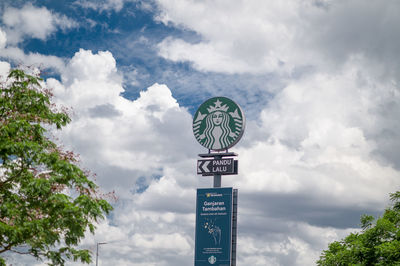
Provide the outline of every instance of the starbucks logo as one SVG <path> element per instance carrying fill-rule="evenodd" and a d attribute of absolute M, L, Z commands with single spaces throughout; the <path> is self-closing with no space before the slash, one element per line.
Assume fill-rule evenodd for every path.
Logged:
<path fill-rule="evenodd" d="M 245 117 L 240 107 L 233 101 L 225 97 L 215 97 L 206 101 L 199 107 L 194 116 L 193 127 L 194 136 L 200 144 L 210 150 L 220 151 L 231 148 L 233 146 L 239 141 L 243 134 L 245 125 Z"/>
<path fill-rule="evenodd" d="M 211 264 L 215 264 L 216 260 L 216 257 L 215 256 L 211 256 L 208 258 L 208 262 Z"/>

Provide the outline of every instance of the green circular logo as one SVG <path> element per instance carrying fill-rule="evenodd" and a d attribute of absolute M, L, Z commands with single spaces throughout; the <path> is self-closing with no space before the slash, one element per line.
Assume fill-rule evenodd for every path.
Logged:
<path fill-rule="evenodd" d="M 200 144 L 210 150 L 214 150 L 219 151 L 231 148 L 233 146 L 239 141 L 243 134 L 245 126 L 245 118 L 240 106 L 228 98 L 224 97 L 215 97 L 210 99 L 209 99 L 200 105 L 194 116 L 193 127 L 194 136 Z"/>

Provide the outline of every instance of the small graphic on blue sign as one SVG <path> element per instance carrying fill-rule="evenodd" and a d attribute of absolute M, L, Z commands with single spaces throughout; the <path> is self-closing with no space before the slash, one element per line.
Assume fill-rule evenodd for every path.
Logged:
<path fill-rule="evenodd" d="M 196 230 L 195 253 L 195 266 L 208 266 L 212 265 L 219 266 L 231 266 L 232 216 L 232 188 L 209 188 L 205 189 L 197 189 L 196 214 Z"/>
<path fill-rule="evenodd" d="M 216 260 L 216 257 L 214 256 L 210 256 L 208 260 L 209 263 L 211 264 L 215 264 Z"/>

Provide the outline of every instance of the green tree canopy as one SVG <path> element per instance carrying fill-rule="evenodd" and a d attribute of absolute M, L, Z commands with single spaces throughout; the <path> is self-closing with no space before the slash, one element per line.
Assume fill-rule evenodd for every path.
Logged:
<path fill-rule="evenodd" d="M 0 84 L 0 265 L 5 264 L 4 255 L 8 253 L 29 254 L 39 259 L 50 261 L 50 265 L 64 265 L 66 260 L 80 261 L 88 264 L 91 260 L 90 251 L 83 249 L 79 249 L 78 245 L 87 230 L 94 234 L 95 223 L 111 211 L 112 207 L 99 193 L 97 185 L 89 179 L 90 173 L 79 168 L 76 156 L 72 152 L 64 151 L 51 140 L 46 132 L 46 128 L 54 126 L 59 130 L 71 120 L 65 111 L 59 111 L 51 101 L 51 91 L 40 87 L 40 78 L 27 74 L 21 70 L 12 70 L 6 80 Z"/>
<path fill-rule="evenodd" d="M 375 220 L 374 217 L 367 215 L 361 216 L 361 231 L 358 233 L 352 233 L 342 240 L 329 244 L 328 249 L 324 251 L 317 262 L 317 265 L 323 266 L 372 265 L 400 265 L 400 191 L 389 195 L 393 204 L 387 208 L 382 216 Z"/>

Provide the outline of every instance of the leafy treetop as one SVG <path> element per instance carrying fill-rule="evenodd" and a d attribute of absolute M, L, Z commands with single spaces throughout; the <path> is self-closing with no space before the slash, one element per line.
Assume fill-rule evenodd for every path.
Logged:
<path fill-rule="evenodd" d="M 71 120 L 65 111 L 58 111 L 55 105 L 51 103 L 51 91 L 40 87 L 40 77 L 29 75 L 23 71 L 15 69 L 11 71 L 6 81 L 0 83 L 0 265 L 5 265 L 5 260 L 3 255 L 8 253 L 29 254 L 39 259 L 46 259 L 52 265 L 64 265 L 66 260 L 80 261 L 87 264 L 92 260 L 89 251 L 84 249 L 78 249 L 77 246 L 87 230 L 94 234 L 96 222 L 101 219 L 112 210 L 111 205 L 99 194 L 97 185 L 89 179 L 90 174 L 77 166 L 77 158 L 72 152 L 64 151 L 53 142 L 46 134 L 46 129 L 54 125 L 59 130 Z"/>
<path fill-rule="evenodd" d="M 393 204 L 385 210 L 383 216 L 375 220 L 373 216 L 365 215 L 361 216 L 361 232 L 357 233 L 352 233 L 342 240 L 329 244 L 328 249 L 324 251 L 317 262 L 317 265 L 326 266 L 369 265 L 400 265 L 400 191 L 390 194 L 390 198 Z"/>

